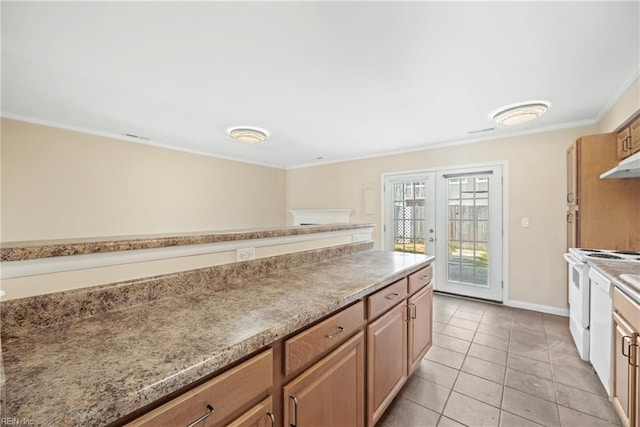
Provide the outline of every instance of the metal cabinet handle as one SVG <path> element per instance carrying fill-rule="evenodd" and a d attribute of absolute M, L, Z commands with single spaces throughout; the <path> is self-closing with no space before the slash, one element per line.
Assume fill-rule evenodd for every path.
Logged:
<path fill-rule="evenodd" d="M 636 367 L 640 366 L 637 362 L 638 346 L 639 348 L 638 344 L 630 344 L 629 346 L 630 354 L 631 356 L 631 348 L 634 346 L 635 350 L 633 354 L 635 357 L 628 356 L 628 364 L 631 366 Z M 631 360 L 634 359 L 633 361 Z"/>
<path fill-rule="evenodd" d="M 426 281 L 430 280 L 431 277 L 426 275 L 424 276 L 422 276 L 421 279 Z"/>
<path fill-rule="evenodd" d="M 290 423 L 290 427 L 296 427 L 298 423 L 298 403 L 297 399 L 294 395 L 290 395 L 289 398 L 293 400 L 294 404 L 294 418 L 293 423 Z"/>
<path fill-rule="evenodd" d="M 417 317 L 417 308 L 416 304 L 412 303 L 410 305 L 410 315 L 411 319 L 416 319 Z"/>
<path fill-rule="evenodd" d="M 624 351 L 625 345 L 625 341 L 628 337 L 629 340 L 631 340 L 631 337 L 629 336 L 622 336 L 621 339 L 621 343 L 622 347 L 621 349 L 623 356 L 627 357 L 629 360 L 630 356 L 630 350 L 629 352 L 629 353 L 625 353 Z M 631 345 L 632 344 L 630 344 L 626 347 L 630 349 Z"/>
<path fill-rule="evenodd" d="M 567 201 L 568 203 L 572 203 L 575 200 L 574 197 L 573 193 L 568 193 L 567 196 Z"/>
<path fill-rule="evenodd" d="M 566 217 L 567 223 L 571 223 L 575 222 L 573 220 L 573 213 L 569 212 Z"/>
<path fill-rule="evenodd" d="M 270 418 L 271 422 L 271 426 L 274 427 L 275 427 L 275 418 L 273 414 L 274 413 L 268 412 L 267 411 L 266 415 Z"/>
<path fill-rule="evenodd" d="M 392 300 L 398 297 L 400 295 L 397 293 L 391 293 L 386 296 L 385 295 L 385 299 Z"/>
<path fill-rule="evenodd" d="M 207 404 L 206 408 L 207 406 L 208 411 L 203 415 L 188 425 L 187 427 L 193 427 L 201 422 L 207 418 L 212 414 L 213 414 L 214 410 L 213 406 L 209 404 Z"/>
<path fill-rule="evenodd" d="M 624 141 L 625 145 L 625 151 L 630 151 L 631 149 L 631 137 L 629 136 L 627 137 L 626 137 Z"/>
<path fill-rule="evenodd" d="M 325 337 L 329 339 L 331 339 L 340 334 L 344 332 L 344 327 L 340 326 L 338 326 L 337 330 L 334 332 L 330 334 L 326 334 Z"/>

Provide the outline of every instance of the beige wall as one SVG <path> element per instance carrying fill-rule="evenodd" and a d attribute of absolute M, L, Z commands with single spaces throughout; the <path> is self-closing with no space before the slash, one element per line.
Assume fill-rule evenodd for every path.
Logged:
<path fill-rule="evenodd" d="M 598 124 L 599 133 L 606 133 L 614 131 L 625 121 L 640 110 L 640 77 L 638 77 L 630 87 L 625 92 L 609 111 L 605 115 Z"/>
<path fill-rule="evenodd" d="M 381 174 L 406 170 L 425 169 L 480 163 L 508 161 L 509 209 L 509 300 L 564 309 L 566 305 L 566 264 L 562 257 L 566 243 L 565 235 L 566 149 L 576 137 L 597 132 L 596 126 L 590 126 L 537 134 L 361 160 L 291 170 L 287 171 L 287 208 L 349 208 L 354 210 L 353 220 L 381 223 L 381 213 L 379 208 L 371 215 L 364 214 L 365 191 L 373 187 L 380 206 L 381 188 Z M 520 217 L 530 217 L 530 228 L 520 228 Z M 378 227 L 373 234 L 377 248 L 381 248 L 380 231 Z"/>
<path fill-rule="evenodd" d="M 2 178 L 1 241 L 14 241 L 210 230 L 279 226 L 285 223 L 285 171 L 278 169 L 180 152 L 151 146 L 18 121 L 3 119 L 1 133 Z"/>

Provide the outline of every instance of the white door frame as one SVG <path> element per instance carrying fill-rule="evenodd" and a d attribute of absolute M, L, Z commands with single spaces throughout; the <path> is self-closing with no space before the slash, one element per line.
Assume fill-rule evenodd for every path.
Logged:
<path fill-rule="evenodd" d="M 404 176 L 417 175 L 457 169 L 490 167 L 497 166 L 501 166 L 503 179 L 502 192 L 502 227 L 503 231 L 502 270 L 502 279 L 503 283 L 502 296 L 502 303 L 506 305 L 510 305 L 509 294 L 509 205 L 509 161 L 500 161 L 453 165 L 431 168 L 416 169 L 384 173 L 381 173 L 381 212 L 380 245 L 381 249 L 385 250 L 386 235 L 384 226 L 388 220 L 387 206 L 384 187 L 385 183 L 388 178 Z M 434 280 L 434 289 L 437 290 L 437 282 Z"/>
<path fill-rule="evenodd" d="M 429 243 L 429 237 L 435 237 L 436 218 L 435 207 L 435 172 L 419 172 L 421 173 L 397 174 L 384 174 L 382 183 L 383 217 L 381 230 L 382 234 L 382 247 L 386 250 L 393 250 L 393 235 L 392 230 L 394 230 L 393 201 L 393 193 L 391 188 L 387 188 L 387 185 L 391 186 L 396 183 L 404 183 L 425 181 L 425 207 L 427 218 L 427 222 L 424 235 L 426 254 L 435 255 L 435 239 Z M 431 235 L 426 228 L 432 228 L 434 231 Z M 428 223 L 431 219 L 431 224 Z"/>

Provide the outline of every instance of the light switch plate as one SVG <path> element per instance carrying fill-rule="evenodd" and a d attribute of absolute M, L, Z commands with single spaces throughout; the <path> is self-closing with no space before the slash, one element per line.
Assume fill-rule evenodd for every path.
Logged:
<path fill-rule="evenodd" d="M 528 228 L 529 226 L 529 218 L 527 217 L 522 217 L 521 220 L 521 227 L 524 228 Z"/>

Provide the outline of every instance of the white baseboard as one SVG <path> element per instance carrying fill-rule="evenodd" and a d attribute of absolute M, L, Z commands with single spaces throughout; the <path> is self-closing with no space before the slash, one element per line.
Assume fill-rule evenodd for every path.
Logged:
<path fill-rule="evenodd" d="M 562 316 L 569 317 L 569 308 L 561 308 L 550 306 L 542 305 L 519 301 L 511 300 L 504 301 L 504 305 L 511 307 L 525 309 L 544 313 Z"/>

